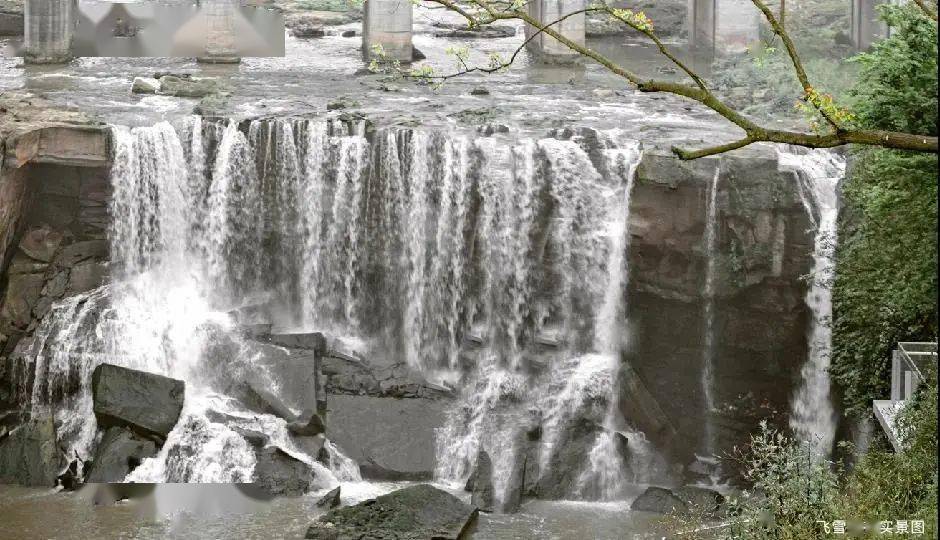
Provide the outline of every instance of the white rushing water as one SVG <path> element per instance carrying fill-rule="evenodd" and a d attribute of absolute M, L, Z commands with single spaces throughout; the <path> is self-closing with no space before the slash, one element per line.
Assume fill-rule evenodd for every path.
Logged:
<path fill-rule="evenodd" d="M 626 339 L 630 199 L 640 146 L 620 132 L 558 133 L 546 138 L 508 140 L 456 132 L 389 128 L 366 134 L 365 124 L 297 119 L 211 122 L 192 117 L 179 124 L 114 130 L 115 159 L 112 174 L 112 284 L 58 304 L 37 331 L 33 347 L 37 373 L 32 399 L 36 410 L 54 405 L 63 444 L 87 460 L 97 443 L 89 380 L 94 367 L 104 361 L 185 380 L 187 390 L 183 415 L 159 454 L 131 473 L 134 481 L 239 482 L 252 479 L 256 455 L 238 430 L 260 432 L 285 451 L 314 467 L 322 484 L 359 480 L 357 466 L 330 442 L 328 463 L 320 464 L 293 443 L 283 419 L 246 410 L 233 389 L 248 376 L 277 395 L 281 389 L 254 343 L 240 333 L 239 323 L 268 322 L 282 328 L 324 331 L 400 360 L 432 381 L 444 381 L 462 388 L 457 403 L 438 440 L 438 479 L 450 482 L 466 479 L 481 449 L 492 457 L 496 495 L 503 498 L 524 454 L 524 434 L 535 422 L 541 426 L 539 469 L 546 478 L 563 465 L 578 470 L 561 495 L 597 499 L 616 499 L 627 481 L 643 481 L 652 453 L 646 441 L 619 413 L 617 379 Z M 571 432 L 586 429 L 579 453 L 570 455 Z"/>
<path fill-rule="evenodd" d="M 832 399 L 829 371 L 832 342 L 832 286 L 835 275 L 834 253 L 836 248 L 839 205 L 838 194 L 839 184 L 845 174 L 845 161 L 841 156 L 825 150 L 804 151 L 795 150 L 779 152 L 780 168 L 796 172 L 800 197 L 815 229 L 814 238 L 813 265 L 805 301 L 812 314 L 812 322 L 808 334 L 808 358 L 801 371 L 801 382 L 793 397 L 790 426 L 798 438 L 812 444 L 816 456 L 823 459 L 828 458 L 833 450 L 837 418 Z"/>
<path fill-rule="evenodd" d="M 716 349 L 715 320 L 715 292 L 717 272 L 717 245 L 718 239 L 717 230 L 718 226 L 717 203 L 721 167 L 717 167 L 707 193 L 708 197 L 706 213 L 705 232 L 703 241 L 706 255 L 706 268 L 703 293 L 704 299 L 704 326 L 702 358 L 701 384 L 704 398 L 705 417 L 703 450 L 707 459 L 713 457 L 716 451 L 713 414 L 716 406 L 714 391 L 714 369 Z"/>

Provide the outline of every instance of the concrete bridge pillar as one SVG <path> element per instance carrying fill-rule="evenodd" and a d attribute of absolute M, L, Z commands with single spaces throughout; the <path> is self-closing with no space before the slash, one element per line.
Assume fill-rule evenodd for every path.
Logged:
<path fill-rule="evenodd" d="M 585 45 L 585 16 L 583 12 L 572 15 L 557 23 L 561 18 L 585 8 L 586 0 L 531 0 L 528 4 L 529 15 L 536 19 L 543 25 L 548 26 L 563 36 L 579 45 Z M 529 50 L 542 60 L 568 62 L 576 60 L 580 55 L 559 41 L 543 32 L 539 34 L 530 41 L 527 46 Z M 526 24 L 525 33 L 527 39 L 538 32 L 537 28 Z"/>
<path fill-rule="evenodd" d="M 237 54 L 235 28 L 235 22 L 239 5 L 239 0 L 204 0 L 205 4 L 204 9 L 207 27 L 206 46 L 206 55 L 197 59 L 200 63 L 239 63 L 240 59 Z"/>
<path fill-rule="evenodd" d="M 851 40 L 858 50 L 868 50 L 875 42 L 888 36 L 889 29 L 886 24 L 878 18 L 877 6 L 888 2 L 884 0 L 850 0 Z"/>
<path fill-rule="evenodd" d="M 385 58 L 402 62 L 411 62 L 413 56 L 412 33 L 412 3 L 408 0 L 366 0 L 364 10 L 363 35 L 362 45 L 364 59 L 369 60 L 376 57 L 374 48 L 379 47 L 384 51 Z"/>
<path fill-rule="evenodd" d="M 762 16 L 750 0 L 689 0 L 688 7 L 689 43 L 694 52 L 701 54 L 718 55 L 743 51 L 759 40 L 759 32 Z"/>
<path fill-rule="evenodd" d="M 73 0 L 27 0 L 25 4 L 25 19 L 24 23 L 25 45 L 24 58 L 27 63 L 36 64 L 51 64 L 68 62 L 72 58 L 71 50 L 72 34 L 76 7 Z"/>

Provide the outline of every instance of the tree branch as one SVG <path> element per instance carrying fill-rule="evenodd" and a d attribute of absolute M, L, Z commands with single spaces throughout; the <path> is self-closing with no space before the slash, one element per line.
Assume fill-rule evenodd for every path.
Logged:
<path fill-rule="evenodd" d="M 937 12 L 930 8 L 930 6 L 923 0 L 913 0 L 916 5 L 929 17 L 936 22 L 938 20 L 938 16 Z"/>
<path fill-rule="evenodd" d="M 672 149 L 680 159 L 692 159 L 721 153 L 744 147 L 757 142 L 783 143 L 813 148 L 830 148 L 850 143 L 921 152 L 938 153 L 938 137 L 873 130 L 850 130 L 840 125 L 829 110 L 820 103 L 806 73 L 792 40 L 779 21 L 762 0 L 751 0 L 771 25 L 775 33 L 782 39 L 804 93 L 804 97 L 826 120 L 833 129 L 827 133 L 813 133 L 768 129 L 757 124 L 718 98 L 707 86 L 701 77 L 681 61 L 659 40 L 648 21 L 636 17 L 636 13 L 607 7 L 591 8 L 570 13 L 548 24 L 544 25 L 514 4 L 507 11 L 496 11 L 487 0 L 468 0 L 484 10 L 487 16 L 485 20 L 476 19 L 469 11 L 457 7 L 453 0 L 429 0 L 463 15 L 472 26 L 481 26 L 497 20 L 520 20 L 537 29 L 513 54 L 509 61 L 485 68 L 479 67 L 469 68 L 450 75 L 422 77 L 443 80 L 476 71 L 490 73 L 509 67 L 517 56 L 534 37 L 544 33 L 581 55 L 593 60 L 608 70 L 635 85 L 639 91 L 669 93 L 693 100 L 711 109 L 744 131 L 745 137 L 733 142 L 697 150 Z M 695 85 L 645 78 L 599 53 L 566 37 L 553 27 L 568 17 L 590 11 L 604 12 L 651 39 L 663 55 L 690 77 Z"/>

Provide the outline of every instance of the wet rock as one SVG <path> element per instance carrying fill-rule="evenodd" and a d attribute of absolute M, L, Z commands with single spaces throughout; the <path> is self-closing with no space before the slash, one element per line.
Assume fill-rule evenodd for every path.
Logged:
<path fill-rule="evenodd" d="M 668 489 L 659 487 L 651 486 L 644 491 L 631 505 L 631 510 L 652 512 L 662 514 L 667 514 L 673 512 L 684 512 L 688 510 L 688 506 L 674 493 Z"/>
<path fill-rule="evenodd" d="M 90 483 L 119 483 L 145 459 L 156 455 L 157 450 L 156 445 L 152 440 L 146 439 L 125 428 L 113 427 L 106 431 L 97 449 L 94 460 L 86 481 Z"/>
<path fill-rule="evenodd" d="M 185 382 L 154 374 L 107 364 L 102 364 L 95 368 L 92 377 L 92 385 L 95 416 L 102 427 L 125 426 L 145 436 L 157 436 L 164 439 L 173 428 L 179 419 L 183 405 Z"/>
<path fill-rule="evenodd" d="M 433 470 L 397 470 L 386 466 L 378 462 L 373 457 L 369 457 L 360 463 L 360 474 L 364 479 L 380 481 L 387 481 L 391 482 L 400 481 L 428 481 L 433 479 Z"/>
<path fill-rule="evenodd" d="M 433 32 L 434 37 L 473 39 L 495 39 L 515 36 L 516 32 L 515 27 L 507 25 L 493 24 L 470 28 L 466 24 L 440 22 L 433 25 L 441 30 Z"/>
<path fill-rule="evenodd" d="M 283 347 L 298 349 L 312 350 L 317 352 L 322 353 L 326 350 L 326 340 L 323 334 L 319 333 L 299 333 L 295 334 L 273 334 L 268 337 L 267 341 L 272 344 Z"/>
<path fill-rule="evenodd" d="M 327 437 L 343 449 L 346 455 L 360 464 L 363 476 L 374 478 L 412 480 L 431 479 L 436 466 L 435 450 L 436 446 L 435 428 L 444 424 L 448 402 L 443 400 L 382 398 L 369 396 L 331 395 Z"/>
<path fill-rule="evenodd" d="M 161 89 L 161 84 L 159 80 L 155 78 L 143 77 L 136 77 L 133 81 L 131 92 L 137 94 L 157 94 Z"/>
<path fill-rule="evenodd" d="M 346 97 L 342 97 L 328 103 L 326 107 L 328 111 L 331 111 L 349 108 L 357 107 L 361 106 L 359 102 L 351 98 Z"/>
<path fill-rule="evenodd" d="M 19 247 L 24 253 L 33 259 L 47 263 L 52 261 L 55 254 L 64 239 L 62 233 L 47 226 L 40 226 L 29 231 L 24 234 L 20 242 Z"/>
<path fill-rule="evenodd" d="M 54 487 L 60 470 L 60 462 L 56 442 L 56 434 L 52 414 L 44 414 L 27 422 L 12 430 L 4 439 L 0 440 L 0 483 L 10 483 L 38 487 Z"/>
<path fill-rule="evenodd" d="M 245 425 L 246 419 L 242 417 L 220 412 L 213 409 L 206 410 L 206 418 L 211 422 L 225 425 L 240 435 L 252 446 L 257 448 L 264 447 L 269 441 L 268 436 L 262 432 Z"/>
<path fill-rule="evenodd" d="M 40 274 L 11 274 L 7 283 L 6 292 L 0 312 L 0 331 L 9 335 L 26 329 L 33 319 L 32 312 L 40 297 L 45 278 Z"/>
<path fill-rule="evenodd" d="M 72 267 L 79 263 L 92 259 L 104 259 L 108 257 L 109 251 L 109 244 L 107 240 L 88 240 L 86 241 L 76 242 L 62 248 L 56 256 L 55 263 L 58 267 Z"/>
<path fill-rule="evenodd" d="M 487 88 L 483 87 L 475 87 L 470 91 L 470 95 L 479 96 L 483 96 L 490 95 L 490 91 Z"/>
<path fill-rule="evenodd" d="M 488 124 L 494 122 L 502 113 L 499 109 L 490 107 L 482 107 L 484 108 L 467 109 L 448 115 L 454 118 L 459 122 L 470 125 Z"/>
<path fill-rule="evenodd" d="M 106 263 L 95 261 L 89 261 L 75 266 L 70 270 L 66 291 L 69 296 L 92 290 L 102 285 L 105 281 L 108 274 L 108 267 Z"/>
<path fill-rule="evenodd" d="M 340 505 L 340 499 L 341 487 L 339 486 L 331 490 L 317 500 L 316 505 L 318 507 L 324 508 L 324 507 L 332 509 Z"/>
<path fill-rule="evenodd" d="M 314 25 L 307 21 L 305 21 L 292 27 L 291 30 L 292 35 L 297 38 L 307 39 L 312 38 L 320 38 L 325 36 L 325 32 L 323 27 L 319 25 Z"/>
<path fill-rule="evenodd" d="M 521 506 L 525 490 L 529 456 L 527 450 L 527 445 L 523 445 L 518 447 L 514 457 L 514 466 L 508 479 L 506 490 L 498 510 L 503 513 L 514 513 L 518 511 Z"/>
<path fill-rule="evenodd" d="M 475 467 L 468 484 L 471 488 L 471 504 L 485 512 L 491 512 L 495 510 L 496 502 L 494 489 L 492 479 L 493 468 L 491 459 L 489 455 L 486 451 L 482 450 L 478 453 Z"/>
<path fill-rule="evenodd" d="M 424 60 L 427 58 L 426 56 L 422 51 L 415 47 L 412 47 L 412 61 L 417 61 Z"/>
<path fill-rule="evenodd" d="M 399 490 L 353 506 L 334 510 L 324 515 L 308 529 L 305 538 L 318 540 L 356 538 L 420 539 L 455 540 L 464 537 L 476 518 L 478 510 L 446 492 L 426 484 L 421 484 Z"/>
<path fill-rule="evenodd" d="M 72 460 L 62 472 L 57 476 L 57 484 L 67 491 L 73 491 L 79 488 L 83 483 L 83 479 L 81 475 L 81 470 L 86 470 L 90 462 L 83 462 L 77 458 Z"/>
<path fill-rule="evenodd" d="M 315 436 L 323 433 L 327 430 L 325 424 L 320 415 L 315 412 L 306 410 L 294 420 L 287 423 L 287 430 L 296 435 L 303 436 Z"/>
<path fill-rule="evenodd" d="M 314 471 L 310 465 L 290 455 L 276 446 L 269 446 L 256 451 L 257 461 L 254 472 L 254 480 L 256 484 L 267 492 L 274 495 L 299 495 L 308 491 L 314 476 Z"/>
<path fill-rule="evenodd" d="M 540 497 L 548 499 L 561 499 L 573 492 L 578 482 L 582 465 L 586 460 L 595 441 L 602 430 L 596 423 L 586 418 L 580 418 L 572 423 L 570 427 L 562 432 L 554 447 L 554 451 L 539 479 L 538 492 Z"/>
<path fill-rule="evenodd" d="M 177 97 L 201 98 L 221 92 L 221 86 L 216 80 L 210 79 L 182 79 L 178 77 L 170 75 L 166 75 L 160 79 L 160 87 L 159 94 Z"/>
<path fill-rule="evenodd" d="M 355 37 L 357 34 L 356 30 L 342 30 L 339 35 L 342 37 Z"/>

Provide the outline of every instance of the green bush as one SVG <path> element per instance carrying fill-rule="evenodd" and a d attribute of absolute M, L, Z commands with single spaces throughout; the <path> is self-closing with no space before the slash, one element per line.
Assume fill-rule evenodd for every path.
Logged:
<path fill-rule="evenodd" d="M 937 242 L 937 156 L 868 148 L 853 152 L 853 166 L 843 193 L 845 205 L 837 254 L 837 276 L 834 290 L 832 375 L 841 386 L 848 411 L 858 414 L 870 410 L 871 400 L 888 397 L 888 369 L 890 353 L 898 341 L 935 340 L 938 330 L 936 303 L 938 289 L 936 264 Z M 892 37 L 877 44 L 871 53 L 860 54 L 861 76 L 853 92 L 856 102 L 853 108 L 862 127 L 937 135 L 937 27 L 913 5 L 884 7 L 883 16 L 895 29 Z"/>

